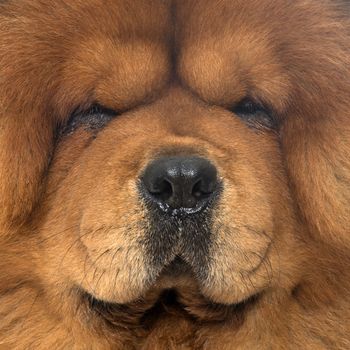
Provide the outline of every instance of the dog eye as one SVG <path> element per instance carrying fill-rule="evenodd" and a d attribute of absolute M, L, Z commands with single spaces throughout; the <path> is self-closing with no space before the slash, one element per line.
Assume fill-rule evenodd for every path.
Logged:
<path fill-rule="evenodd" d="M 62 132 L 62 134 L 69 134 L 73 132 L 77 129 L 81 127 L 87 131 L 95 132 L 101 129 L 107 125 L 110 121 L 116 117 L 119 113 L 116 111 L 107 107 L 102 106 L 98 104 L 94 104 L 86 110 L 77 109 L 75 112 L 73 112 Z"/>
<path fill-rule="evenodd" d="M 232 112 L 241 118 L 244 122 L 248 124 L 248 126 L 253 127 L 259 129 L 274 129 L 278 126 L 272 112 L 267 108 L 260 104 L 255 102 L 248 98 L 242 100 L 231 109 Z"/>

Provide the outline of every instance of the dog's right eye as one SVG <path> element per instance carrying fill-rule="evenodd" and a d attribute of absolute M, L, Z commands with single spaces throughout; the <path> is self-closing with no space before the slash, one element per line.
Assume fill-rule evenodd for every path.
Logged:
<path fill-rule="evenodd" d="M 259 129 L 276 129 L 277 125 L 276 120 L 272 112 L 261 104 L 257 103 L 251 99 L 245 98 L 238 103 L 232 108 L 230 110 L 244 121 L 249 126 Z"/>
<path fill-rule="evenodd" d="M 88 131 L 97 131 L 101 129 L 107 125 L 110 121 L 118 115 L 118 112 L 112 109 L 102 106 L 98 104 L 94 104 L 89 108 L 85 111 L 77 110 L 72 114 L 62 132 L 65 135 L 74 132 L 77 128 L 81 127 Z"/>

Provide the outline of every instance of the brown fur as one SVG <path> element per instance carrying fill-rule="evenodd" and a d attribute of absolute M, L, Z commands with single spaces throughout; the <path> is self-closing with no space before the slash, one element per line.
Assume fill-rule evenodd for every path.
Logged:
<path fill-rule="evenodd" d="M 9 0 L 0 4 L 0 348 L 21 349 L 350 349 L 350 343 L 350 115 L 350 19 L 347 5 L 331 0 L 166 1 L 84 0 Z M 151 265 L 145 249 L 151 223 L 148 211 L 137 190 L 138 178 L 149 162 L 161 155 L 192 154 L 208 158 L 217 168 L 224 187 L 209 219 L 202 224 L 210 227 L 210 244 L 204 260 L 208 268 L 206 278 L 201 280 L 201 266 L 180 238 L 159 267 Z M 250 127 L 230 109 L 246 95 L 272 106 L 279 127 L 275 130 Z M 64 132 L 69 116 L 87 109 L 96 102 L 120 114 L 99 130 L 83 126 Z M 162 269 L 179 253 L 194 269 L 175 276 Z"/>

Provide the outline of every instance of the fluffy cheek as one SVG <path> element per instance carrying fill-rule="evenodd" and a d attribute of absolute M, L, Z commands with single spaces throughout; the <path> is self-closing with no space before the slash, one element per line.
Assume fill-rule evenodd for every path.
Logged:
<path fill-rule="evenodd" d="M 142 208 L 135 203 L 135 191 L 124 189 L 125 196 L 117 195 L 116 202 L 123 203 L 122 207 L 97 201 L 90 202 L 90 206 L 85 209 L 82 215 L 80 225 L 80 240 L 85 249 L 84 272 L 84 278 L 74 281 L 79 285 L 97 298 L 108 301 L 123 303 L 128 302 L 140 296 L 152 281 L 152 272 L 148 267 L 149 263 L 143 249 L 142 244 L 145 234 L 145 222 Z"/>
<path fill-rule="evenodd" d="M 112 152 L 102 151 L 92 144 L 88 147 L 86 142 L 80 142 L 85 138 L 79 133 L 79 143 L 74 141 L 74 136 L 60 146 L 53 164 L 49 183 L 50 193 L 43 211 L 44 224 L 40 228 L 41 233 L 40 244 L 44 250 L 40 257 L 42 261 L 39 273 L 45 273 L 54 288 L 59 284 L 70 290 L 76 288 L 85 290 L 99 299 L 121 303 L 128 302 L 140 296 L 153 281 L 157 272 L 152 270 L 145 254 L 144 243 L 147 230 L 146 214 L 139 197 L 136 182 L 136 171 L 125 166 L 125 160 L 120 156 L 117 160 Z M 79 154 L 73 157 L 72 150 L 80 149 Z"/>
<path fill-rule="evenodd" d="M 99 299 L 121 303 L 126 303 L 140 296 L 153 280 L 155 272 L 150 269 L 142 244 L 144 240 L 146 226 L 142 207 L 136 205 L 136 194 L 130 183 L 130 188 L 125 189 L 103 201 L 105 193 L 90 193 L 95 199 L 86 201 L 87 205 L 80 205 L 76 193 L 73 187 L 71 198 L 66 201 L 67 209 L 64 213 L 55 211 L 50 213 L 50 219 L 42 231 L 50 233 L 44 238 L 45 246 L 45 265 L 51 280 L 55 283 L 65 283 L 69 289 L 77 288 L 85 291 Z M 121 207 L 117 203 L 122 203 Z"/>
<path fill-rule="evenodd" d="M 144 292 L 149 280 L 149 276 L 141 250 L 130 242 L 128 244 L 108 247 L 101 245 L 96 245 L 92 248 L 87 249 L 87 251 L 79 257 L 76 255 L 74 259 L 79 267 L 74 270 L 70 269 L 69 273 L 71 281 L 77 287 L 84 290 L 98 299 L 111 302 L 122 303 L 127 303 L 139 297 Z M 113 233 L 118 234 L 118 231 Z"/>
<path fill-rule="evenodd" d="M 296 260 L 291 253 L 296 246 L 293 236 L 295 232 L 295 225 L 291 211 L 288 205 L 282 205 L 274 195 L 274 190 L 284 194 L 287 190 L 276 181 L 268 183 L 262 183 L 252 177 L 250 182 L 246 178 L 241 182 L 249 182 L 249 189 L 243 183 L 238 186 L 231 181 L 226 181 L 222 197 L 213 216 L 212 241 L 209 260 L 208 276 L 202 285 L 204 295 L 214 301 L 220 303 L 228 304 L 240 302 L 252 296 L 273 285 L 285 286 L 287 288 L 293 283 L 290 279 L 291 273 L 295 268 L 292 262 Z M 272 189 L 266 193 L 266 188 Z"/>

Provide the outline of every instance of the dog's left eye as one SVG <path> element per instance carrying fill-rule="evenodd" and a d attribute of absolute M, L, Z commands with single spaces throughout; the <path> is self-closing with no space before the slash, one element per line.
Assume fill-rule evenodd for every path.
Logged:
<path fill-rule="evenodd" d="M 276 121 L 273 115 L 269 109 L 260 104 L 255 102 L 250 99 L 246 98 L 242 100 L 231 109 L 231 111 L 242 119 L 246 123 L 250 126 L 260 129 L 263 128 L 271 129 L 275 129 L 277 125 L 276 126 Z"/>
<path fill-rule="evenodd" d="M 68 134 L 73 132 L 80 127 L 84 128 L 84 130 L 91 131 L 97 131 L 101 129 L 108 124 L 109 120 L 110 121 L 118 115 L 118 112 L 112 109 L 102 106 L 98 104 L 95 104 L 86 110 L 77 110 L 72 114 L 67 123 L 62 133 L 64 134 Z"/>

